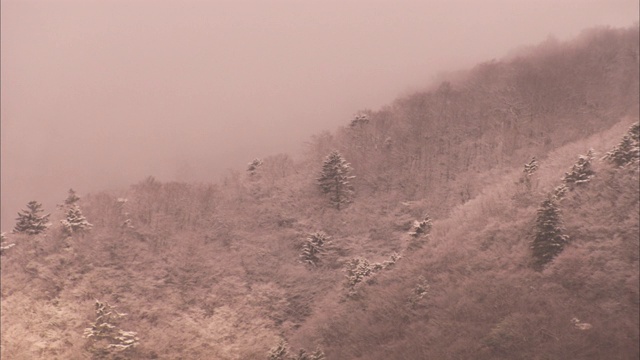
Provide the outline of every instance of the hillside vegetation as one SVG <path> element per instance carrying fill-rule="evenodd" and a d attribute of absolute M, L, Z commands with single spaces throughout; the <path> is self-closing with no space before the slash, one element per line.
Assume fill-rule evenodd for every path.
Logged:
<path fill-rule="evenodd" d="M 70 194 L 46 220 L 51 224 L 46 231 L 9 233 L 2 240 L 1 354 L 3 359 L 322 359 L 399 359 L 637 359 L 639 355 L 639 202 L 640 196 L 637 127 L 639 107 L 639 30 L 637 26 L 624 29 L 596 28 L 567 43 L 550 40 L 501 60 L 494 60 L 456 74 L 426 90 L 399 99 L 377 111 L 363 110 L 339 129 L 312 137 L 300 162 L 282 153 L 251 161 L 246 173 L 232 172 L 221 182 L 206 184 L 160 182 L 151 177 L 120 191 L 89 194 L 76 199 Z M 541 262 L 531 245 L 549 238 L 541 229 L 550 222 L 558 243 L 544 243 L 539 249 L 553 248 Z M 548 220 L 543 209 L 546 200 L 554 215 Z M 606 155 L 617 146 L 620 154 Z"/>

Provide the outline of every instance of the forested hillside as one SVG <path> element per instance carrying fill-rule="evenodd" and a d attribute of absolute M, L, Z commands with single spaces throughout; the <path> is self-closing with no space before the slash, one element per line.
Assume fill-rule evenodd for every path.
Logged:
<path fill-rule="evenodd" d="M 553 40 L 454 74 L 422 91 L 403 97 L 378 110 L 361 110 L 341 128 L 309 138 L 305 155 L 299 162 L 284 154 L 255 158 L 244 173 L 232 172 L 220 183 L 159 182 L 151 176 L 124 190 L 90 194 L 60 194 L 60 207 L 41 212 L 36 203 L 20 213 L 19 226 L 2 239 L 2 359 L 14 359 L 528 359 L 635 359 L 639 357 L 639 149 L 638 140 L 639 86 L 639 28 L 600 28 L 587 31 L 567 43 Z"/>

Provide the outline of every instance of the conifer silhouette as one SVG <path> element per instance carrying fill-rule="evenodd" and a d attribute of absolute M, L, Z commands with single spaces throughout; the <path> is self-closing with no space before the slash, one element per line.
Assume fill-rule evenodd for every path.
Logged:
<path fill-rule="evenodd" d="M 542 267 L 550 262 L 561 252 L 568 241 L 569 237 L 563 234 L 563 230 L 560 211 L 556 202 L 552 199 L 548 199 L 542 202 L 541 207 L 537 210 L 536 229 L 536 234 L 531 247 L 533 252 L 534 266 L 538 269 L 542 269 Z"/>
<path fill-rule="evenodd" d="M 14 228 L 13 232 L 18 233 L 23 233 L 29 235 L 36 235 L 45 231 L 48 226 L 48 221 L 50 214 L 40 216 L 39 214 L 43 212 L 42 205 L 36 201 L 32 201 L 27 204 L 27 210 L 23 210 L 18 213 L 18 218 L 16 218 L 17 223 Z"/>
<path fill-rule="evenodd" d="M 348 174 L 352 171 L 350 166 L 338 151 L 334 150 L 325 159 L 320 177 L 318 178 L 318 182 L 321 189 L 325 194 L 329 194 L 331 203 L 340 211 L 342 204 L 347 204 L 351 202 L 351 198 L 353 194 L 353 188 L 349 181 L 349 180 L 355 177 Z"/>
<path fill-rule="evenodd" d="M 630 127 L 627 133 L 623 137 L 620 143 L 607 153 L 604 158 L 618 167 L 622 167 L 640 160 L 640 123 L 636 123 Z"/>

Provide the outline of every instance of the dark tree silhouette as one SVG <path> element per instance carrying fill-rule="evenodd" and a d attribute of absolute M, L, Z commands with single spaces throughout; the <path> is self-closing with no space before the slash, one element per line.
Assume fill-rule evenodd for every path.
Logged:
<path fill-rule="evenodd" d="M 349 180 L 355 177 L 350 175 L 351 167 L 337 150 L 333 150 L 325 159 L 321 175 L 318 179 L 319 185 L 324 194 L 330 194 L 330 200 L 335 207 L 339 210 L 343 204 L 347 204 L 351 202 L 351 198 L 353 194 L 353 188 L 349 181 Z"/>
<path fill-rule="evenodd" d="M 535 268 L 540 269 L 553 260 L 563 249 L 569 238 L 568 236 L 563 234 L 562 222 L 560 216 L 560 211 L 557 205 L 553 199 L 548 199 L 542 202 L 541 207 L 537 210 L 536 229 L 536 234 L 531 247 L 533 254 Z"/>
<path fill-rule="evenodd" d="M 619 167 L 625 166 L 632 163 L 640 161 L 640 123 L 636 123 L 631 126 L 626 135 L 624 135 L 620 143 L 607 153 L 604 158 L 615 165 Z"/>
<path fill-rule="evenodd" d="M 24 233 L 28 235 L 35 235 L 44 232 L 48 226 L 47 224 L 50 214 L 40 216 L 39 214 L 43 212 L 41 204 L 35 201 L 32 201 L 27 204 L 27 210 L 23 210 L 18 213 L 18 218 L 16 218 L 17 223 L 16 224 L 13 231 L 16 233 Z"/>

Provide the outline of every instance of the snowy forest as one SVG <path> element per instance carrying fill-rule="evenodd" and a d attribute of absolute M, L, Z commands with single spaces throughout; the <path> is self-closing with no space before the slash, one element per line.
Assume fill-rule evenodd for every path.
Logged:
<path fill-rule="evenodd" d="M 377 110 L 359 109 L 341 127 L 306 138 L 305 153 L 298 159 L 284 153 L 248 159 L 244 171 L 230 171 L 220 182 L 164 182 L 149 176 L 126 188 L 87 193 L 70 181 L 56 208 L 45 208 L 38 198 L 23 206 L 12 229 L 3 229 L 1 250 L 1 359 L 316 359 L 637 359 L 640 355 L 639 235 L 640 229 L 639 29 L 637 25 L 625 28 L 593 28 L 568 41 L 550 40 L 511 53 L 505 57 L 447 74 L 424 89 L 400 97 Z"/>

